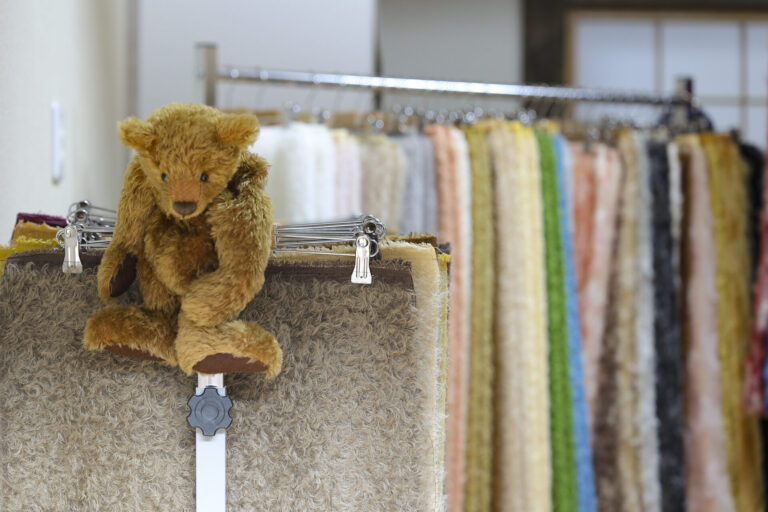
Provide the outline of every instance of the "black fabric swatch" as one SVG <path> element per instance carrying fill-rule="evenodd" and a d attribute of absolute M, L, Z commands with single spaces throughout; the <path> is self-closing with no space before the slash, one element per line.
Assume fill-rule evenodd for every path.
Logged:
<path fill-rule="evenodd" d="M 683 431 L 682 384 L 682 356 L 678 280 L 675 275 L 671 218 L 669 166 L 666 143 L 649 142 L 647 147 L 650 167 L 650 184 L 652 199 L 652 227 L 655 315 L 654 320 L 654 332 L 656 356 L 656 408 L 658 421 L 657 432 L 659 444 L 659 471 L 661 486 L 662 510 L 666 512 L 683 512 L 685 508 L 685 485 Z"/>

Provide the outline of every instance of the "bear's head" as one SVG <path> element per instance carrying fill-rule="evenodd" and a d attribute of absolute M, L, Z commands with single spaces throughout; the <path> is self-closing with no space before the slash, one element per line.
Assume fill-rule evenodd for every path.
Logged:
<path fill-rule="evenodd" d="M 258 122 L 254 116 L 245 114 L 225 114 L 213 108 L 198 104 L 172 103 L 155 111 L 144 121 L 131 117 L 118 124 L 119 137 L 125 145 L 135 150 L 140 161 L 141 167 L 154 191 L 158 205 L 166 214 L 181 219 L 189 219 L 203 212 L 210 202 L 223 191 L 238 168 L 241 152 L 255 141 L 259 131 Z"/>

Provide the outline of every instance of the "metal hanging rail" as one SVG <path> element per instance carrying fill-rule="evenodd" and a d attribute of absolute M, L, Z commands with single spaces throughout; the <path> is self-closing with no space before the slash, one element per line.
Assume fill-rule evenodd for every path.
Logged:
<path fill-rule="evenodd" d="M 527 85 L 454 81 L 347 74 L 279 70 L 253 67 L 219 66 L 217 62 L 217 47 L 212 44 L 197 44 L 198 79 L 202 89 L 200 96 L 207 105 L 216 105 L 216 81 L 239 81 L 365 90 L 479 96 L 502 98 L 527 98 L 567 102 L 590 102 L 624 104 L 641 104 L 661 106 L 670 105 L 690 105 L 692 99 L 690 95 L 681 93 L 669 96 L 652 93 L 605 89 L 580 88 L 557 86 Z"/>

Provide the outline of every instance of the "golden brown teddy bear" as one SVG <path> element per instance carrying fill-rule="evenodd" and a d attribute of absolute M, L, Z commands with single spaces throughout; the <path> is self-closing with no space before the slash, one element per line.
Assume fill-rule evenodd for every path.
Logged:
<path fill-rule="evenodd" d="M 254 116 L 226 114 L 204 105 L 173 103 L 154 111 L 145 122 L 131 117 L 118 125 L 119 136 L 125 145 L 137 151 L 125 174 L 113 238 L 102 259 L 98 273 L 98 295 L 106 302 L 124 292 L 137 274 L 144 305 L 108 305 L 91 316 L 85 328 L 85 346 L 90 349 L 102 349 L 129 356 L 162 361 L 170 365 L 178 364 L 185 372 L 217 373 L 223 371 L 266 371 L 269 378 L 279 374 L 283 355 L 274 337 L 255 323 L 237 320 L 238 315 L 261 288 L 271 247 L 272 205 L 264 190 L 268 165 L 246 149 L 258 136 L 258 122 Z"/>

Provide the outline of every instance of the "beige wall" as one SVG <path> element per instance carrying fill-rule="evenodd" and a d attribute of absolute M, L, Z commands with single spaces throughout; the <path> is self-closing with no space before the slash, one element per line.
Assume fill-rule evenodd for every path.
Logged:
<path fill-rule="evenodd" d="M 197 96 L 194 79 L 194 45 L 198 42 L 212 42 L 218 44 L 220 64 L 271 67 L 282 69 L 329 71 L 367 74 L 373 72 L 376 0 L 231 0 L 216 2 L 208 0 L 140 0 L 138 30 L 138 113 L 143 117 L 164 104 L 174 101 L 203 101 Z M 280 108 L 288 101 L 297 103 L 306 110 L 314 108 L 370 108 L 370 95 L 366 93 L 322 91 L 311 93 L 306 89 L 262 85 L 235 85 L 219 83 L 217 106 L 224 108 L 245 106 L 260 109 Z"/>
<path fill-rule="evenodd" d="M 471 2 L 464 0 L 379 0 L 382 56 L 382 72 L 387 75 L 469 81 L 520 83 L 523 78 L 523 24 L 522 0 L 486 0 Z M 385 105 L 394 103 L 409 104 L 434 109 L 459 108 L 473 102 L 485 108 L 510 106 L 510 102 L 461 98 L 391 94 L 385 98 Z"/>
<path fill-rule="evenodd" d="M 8 243 L 17 211 L 40 212 L 62 215 L 72 201 L 87 198 L 100 205 L 114 206 L 119 196 L 120 182 L 129 155 L 116 138 L 115 123 L 128 113 L 128 0 L 0 0 L 0 243 Z M 66 118 L 66 162 L 63 179 L 56 185 L 51 178 L 51 103 L 54 99 L 62 104 Z"/>

